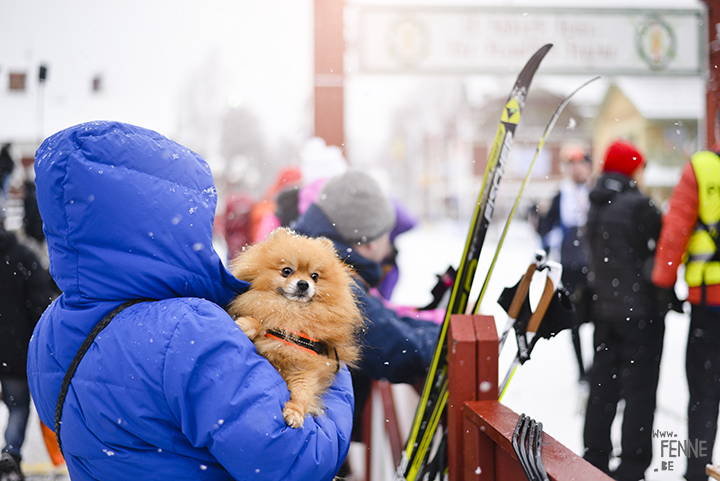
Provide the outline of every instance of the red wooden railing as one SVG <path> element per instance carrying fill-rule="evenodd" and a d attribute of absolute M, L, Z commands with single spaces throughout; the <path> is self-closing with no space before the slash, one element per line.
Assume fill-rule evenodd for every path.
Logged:
<path fill-rule="evenodd" d="M 448 433 L 449 477 L 451 481 L 527 481 L 513 448 L 511 439 L 520 416 L 497 401 L 498 395 L 498 339 L 494 318 L 490 316 L 455 315 L 451 318 L 448 337 L 448 368 L 449 372 Z M 542 460 L 546 471 L 551 481 L 612 481 L 609 477 L 547 434 L 543 435 Z"/>
<path fill-rule="evenodd" d="M 521 467 L 512 446 L 512 436 L 520 415 L 498 402 L 498 337 L 493 316 L 476 315 L 452 315 L 448 333 L 448 367 L 449 383 L 447 416 L 449 481 L 526 481 L 527 477 Z M 609 477 L 544 432 L 542 450 L 542 462 L 551 481 L 613 481 Z M 373 393 L 380 393 L 385 417 L 385 427 L 395 465 L 399 462 L 402 445 L 391 387 L 386 381 L 373 382 Z M 365 463 L 366 481 L 370 481 L 372 455 L 376 454 L 371 447 L 372 396 L 363 414 L 363 442 L 367 447 Z"/>
<path fill-rule="evenodd" d="M 389 442 L 393 465 L 396 466 L 400 463 L 402 452 L 404 445 L 400 432 L 391 384 L 387 381 L 381 380 L 372 382 L 371 394 L 365 404 L 362 416 L 362 437 L 361 442 L 366 446 L 365 455 L 365 481 L 373 481 L 372 473 L 373 455 L 385 455 L 385 453 L 380 453 L 373 450 L 371 441 L 373 436 L 372 427 L 373 398 L 376 394 L 380 396 L 385 422 L 385 434 Z"/>

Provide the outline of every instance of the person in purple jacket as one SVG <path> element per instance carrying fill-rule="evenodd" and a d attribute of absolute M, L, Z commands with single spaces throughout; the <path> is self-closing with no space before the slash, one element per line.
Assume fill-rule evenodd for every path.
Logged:
<path fill-rule="evenodd" d="M 35 165 L 38 203 L 48 243 L 51 275 L 63 292 L 43 314 L 29 344 L 27 372 L 31 390 L 41 421 L 54 427 L 56 409 L 65 373 L 86 337 L 106 315 L 129 300 L 148 300 L 123 309 L 97 336 L 81 360 L 67 390 L 60 422 L 60 440 L 72 480 L 174 479 L 332 480 L 349 450 L 354 403 L 350 374 L 343 366 L 325 399 L 326 415 L 307 418 L 301 430 L 287 427 L 281 411 L 290 394 L 283 379 L 222 308 L 235 296 L 244 292 L 249 284 L 230 275 L 212 245 L 212 229 L 217 197 L 210 168 L 199 155 L 155 132 L 119 122 L 92 122 L 71 127 L 46 139 L 37 152 Z"/>

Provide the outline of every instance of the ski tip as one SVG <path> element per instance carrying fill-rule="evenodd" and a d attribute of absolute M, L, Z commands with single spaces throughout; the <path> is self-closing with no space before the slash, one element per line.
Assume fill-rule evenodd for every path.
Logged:
<path fill-rule="evenodd" d="M 553 47 L 553 43 L 548 43 L 539 48 L 528 61 L 518 77 L 518 83 L 526 83 L 528 87 L 530 80 L 549 50 Z"/>
<path fill-rule="evenodd" d="M 538 50 L 535 55 L 539 55 L 544 56 L 553 46 L 553 44 L 552 43 L 548 43 L 544 45 L 539 49 Z"/>

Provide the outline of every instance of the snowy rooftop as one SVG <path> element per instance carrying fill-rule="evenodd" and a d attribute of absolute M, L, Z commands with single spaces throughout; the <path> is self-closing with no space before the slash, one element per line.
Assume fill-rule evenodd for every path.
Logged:
<path fill-rule="evenodd" d="M 660 78 L 625 78 L 616 80 L 616 84 L 646 119 L 660 119 L 677 118 L 686 119 L 703 118 L 705 109 L 705 96 L 703 79 L 682 77 L 664 77 Z"/>

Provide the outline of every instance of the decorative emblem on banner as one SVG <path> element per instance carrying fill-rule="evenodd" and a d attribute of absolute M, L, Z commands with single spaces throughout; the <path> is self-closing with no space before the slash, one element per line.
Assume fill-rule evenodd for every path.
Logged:
<path fill-rule="evenodd" d="M 392 25 L 389 37 L 389 44 L 391 55 L 404 67 L 412 67 L 420 63 L 425 57 L 428 51 L 429 45 L 429 37 L 427 27 L 422 23 L 416 20 L 406 17 L 399 20 Z"/>
<path fill-rule="evenodd" d="M 674 32 L 670 25 L 658 16 L 652 16 L 639 26 L 637 40 L 637 47 L 640 57 L 649 65 L 652 70 L 664 70 L 669 63 L 675 58 L 676 52 L 676 40 Z"/>

